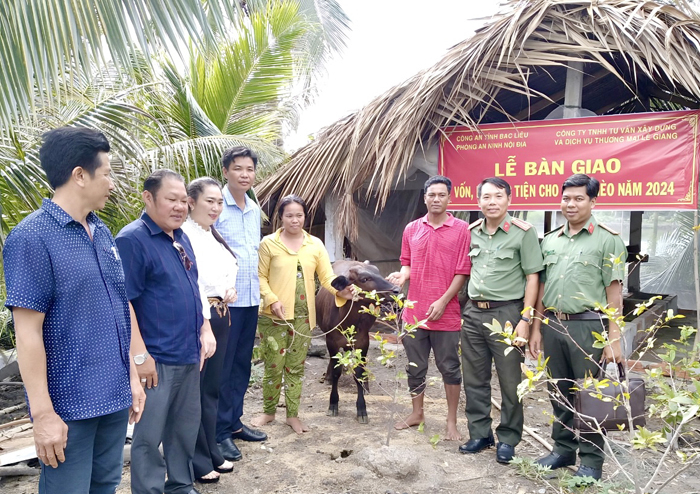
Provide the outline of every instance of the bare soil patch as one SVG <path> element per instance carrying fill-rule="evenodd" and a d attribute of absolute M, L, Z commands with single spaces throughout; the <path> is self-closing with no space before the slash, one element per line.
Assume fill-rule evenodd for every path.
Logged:
<path fill-rule="evenodd" d="M 398 359 L 394 368 L 383 368 L 375 362 L 380 352 L 373 342 L 369 357 L 374 380 L 370 383 L 371 393 L 366 396 L 370 422 L 364 426 L 355 421 L 355 384 L 350 376 L 342 376 L 340 387 L 340 413 L 338 417 L 326 417 L 330 386 L 320 382 L 328 363 L 328 358 L 308 357 L 300 416 L 311 428 L 310 432 L 298 436 L 284 423 L 285 408 L 278 408 L 277 420 L 264 429 L 270 438 L 263 443 L 238 442 L 244 459 L 236 463 L 233 473 L 223 475 L 219 484 L 195 485 L 202 494 L 231 493 L 262 494 L 267 493 L 298 494 L 350 493 L 354 494 L 453 493 L 499 493 L 517 494 L 555 492 L 542 483 L 531 481 L 518 474 L 515 467 L 497 464 L 493 448 L 476 455 L 461 455 L 457 449 L 460 443 L 443 440 L 446 411 L 443 388 L 436 367 L 431 363 L 425 402 L 426 421 L 423 433 L 414 428 L 402 431 L 392 430 L 395 419 L 409 414 L 410 404 L 405 379 L 397 379 L 397 373 L 405 368 L 406 358 L 401 345 L 397 348 Z M 526 424 L 548 440 L 550 431 L 549 404 L 546 394 L 541 392 L 525 397 Z M 0 480 L 0 491 L 20 494 L 37 492 L 37 477 L 15 477 Z M 664 491 L 670 493 L 700 492 L 700 476 L 692 468 Z M 247 394 L 244 423 L 262 410 L 262 392 L 260 386 L 252 386 Z M 546 449 L 526 434 L 516 450 L 516 455 L 536 458 L 546 453 Z M 130 472 L 127 463 L 118 494 L 129 493 Z M 466 420 L 461 412 L 458 426 L 465 442 L 468 437 Z M 498 383 L 494 373 L 493 389 L 500 402 Z M 606 476 L 616 475 L 609 462 L 605 471 Z M 668 471 L 680 467 L 672 459 Z M 430 440 L 437 434 L 442 438 L 433 445 Z M 498 411 L 494 409 L 494 428 L 499 418 Z M 393 405 L 393 397 L 398 385 L 398 401 Z M 387 434 L 391 428 L 389 445 L 386 449 Z M 459 409 L 464 410 L 464 395 Z M 656 457 L 650 456 L 652 466 Z"/>

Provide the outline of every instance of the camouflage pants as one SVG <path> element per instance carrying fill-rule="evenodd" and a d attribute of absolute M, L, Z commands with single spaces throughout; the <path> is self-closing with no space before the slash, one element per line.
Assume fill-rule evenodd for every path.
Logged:
<path fill-rule="evenodd" d="M 262 357 L 265 363 L 265 368 L 263 380 L 263 409 L 265 414 L 274 415 L 279 401 L 282 385 L 284 385 L 287 417 L 297 417 L 298 413 L 307 353 L 311 339 L 311 331 L 308 316 L 308 307 L 305 298 L 305 292 L 303 277 L 298 277 L 295 299 L 295 319 L 285 321 L 277 320 L 261 315 L 258 322 L 258 328 L 261 338 Z"/>

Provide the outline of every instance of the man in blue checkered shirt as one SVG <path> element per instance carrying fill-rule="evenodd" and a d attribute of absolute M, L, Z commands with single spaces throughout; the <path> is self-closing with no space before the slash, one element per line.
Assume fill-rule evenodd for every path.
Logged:
<path fill-rule="evenodd" d="M 255 337 L 260 299 L 260 289 L 258 275 L 258 250 L 260 241 L 261 215 L 259 207 L 247 194 L 254 182 L 258 158 L 251 150 L 240 145 L 227 150 L 222 157 L 223 174 L 228 184 L 223 190 L 224 208 L 215 226 L 235 254 L 239 267 L 236 281 L 237 301 L 230 305 L 231 329 L 221 379 L 217 423 L 217 439 L 223 458 L 236 462 L 243 457 L 232 439 L 248 441 L 263 441 L 268 438 L 265 433 L 248 427 L 241 422 L 244 398 L 250 378 L 252 353 Z"/>

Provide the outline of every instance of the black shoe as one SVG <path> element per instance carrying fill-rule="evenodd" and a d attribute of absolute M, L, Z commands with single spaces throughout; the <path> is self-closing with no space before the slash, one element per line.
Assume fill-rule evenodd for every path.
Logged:
<path fill-rule="evenodd" d="M 231 438 L 227 438 L 217 445 L 224 459 L 231 461 L 238 461 L 242 459 L 242 455 L 240 451 Z"/>
<path fill-rule="evenodd" d="M 602 469 L 599 469 L 588 466 L 581 464 L 578 469 L 574 476 L 579 477 L 590 477 L 597 481 L 601 479 L 602 475 Z"/>
<path fill-rule="evenodd" d="M 499 442 L 496 447 L 496 456 L 497 462 L 502 463 L 509 463 L 513 458 L 515 453 L 515 449 L 513 446 L 503 443 Z"/>
<path fill-rule="evenodd" d="M 553 452 L 548 455 L 537 460 L 536 459 L 536 463 L 544 467 L 549 466 L 553 470 L 572 465 L 576 464 L 576 459 L 575 455 L 567 456 L 561 455 L 557 453 Z"/>
<path fill-rule="evenodd" d="M 232 433 L 232 438 L 250 442 L 264 441 L 268 439 L 267 434 L 261 431 L 250 428 L 243 424 L 241 431 Z"/>
<path fill-rule="evenodd" d="M 471 439 L 464 444 L 459 447 L 459 452 L 465 454 L 474 454 L 479 452 L 487 448 L 491 447 L 495 445 L 493 434 L 489 434 L 488 438 Z"/>

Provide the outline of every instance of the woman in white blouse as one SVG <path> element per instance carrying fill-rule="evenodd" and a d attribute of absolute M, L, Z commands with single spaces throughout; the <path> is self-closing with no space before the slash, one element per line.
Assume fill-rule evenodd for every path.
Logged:
<path fill-rule="evenodd" d="M 191 182 L 187 187 L 189 210 L 189 216 L 182 228 L 189 238 L 194 251 L 198 267 L 200 291 L 207 297 L 203 310 L 206 316 L 211 315 L 210 323 L 217 342 L 216 353 L 206 361 L 201 372 L 201 421 L 193 463 L 195 478 L 202 483 L 218 482 L 221 473 L 233 471 L 233 463 L 222 458 L 216 443 L 216 422 L 220 376 L 227 346 L 230 323 L 230 317 L 227 304 L 236 301 L 235 281 L 238 268 L 234 253 L 213 226 L 222 211 L 223 201 L 220 184 L 212 178 L 202 177 Z"/>

